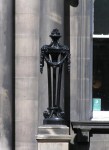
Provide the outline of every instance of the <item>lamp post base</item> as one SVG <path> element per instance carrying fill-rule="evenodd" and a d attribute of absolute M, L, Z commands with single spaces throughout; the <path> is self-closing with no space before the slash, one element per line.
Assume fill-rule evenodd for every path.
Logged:
<path fill-rule="evenodd" d="M 69 143 L 72 137 L 73 136 L 69 135 L 69 128 L 67 126 L 63 125 L 44 125 L 39 127 L 38 128 L 38 135 L 37 133 L 36 137 L 38 144 L 38 150 L 69 150 Z"/>
<path fill-rule="evenodd" d="M 43 121 L 43 123 L 44 125 L 49 124 L 54 125 L 52 124 L 57 125 L 66 125 L 66 121 L 62 118 L 57 118 L 59 117 L 55 118 L 45 118 Z"/>

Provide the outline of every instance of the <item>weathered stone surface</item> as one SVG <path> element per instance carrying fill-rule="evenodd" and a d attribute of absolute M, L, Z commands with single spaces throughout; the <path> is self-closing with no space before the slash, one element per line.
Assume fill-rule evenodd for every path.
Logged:
<path fill-rule="evenodd" d="M 20 150 L 32 150 L 37 149 L 37 144 L 35 139 L 35 135 L 37 130 L 38 104 L 38 76 L 39 68 L 38 70 L 39 60 L 39 9 L 40 7 L 39 2 L 41 1 L 27 0 L 28 1 L 22 0 L 16 0 L 16 7 L 15 13 L 16 11 L 15 18 L 16 32 L 15 39 L 16 37 L 15 44 L 16 47 L 15 52 L 15 86 L 15 109 L 15 139 L 16 139 L 15 144 L 15 149 Z"/>
<path fill-rule="evenodd" d="M 44 135 L 48 134 L 46 135 L 59 135 L 57 134 L 61 135 L 59 134 L 64 135 L 69 135 L 69 128 L 67 126 L 63 125 L 44 125 L 39 127 L 38 128 L 38 134 Z"/>
<path fill-rule="evenodd" d="M 68 144 L 66 141 L 65 143 L 59 142 L 53 142 L 49 143 L 38 143 L 38 150 L 44 150 L 42 149 L 46 150 L 48 149 L 51 150 L 57 150 L 55 149 L 62 150 L 68 150 Z"/>
<path fill-rule="evenodd" d="M 63 125 L 43 125 L 45 126 L 40 126 L 38 129 L 38 136 L 37 134 L 36 138 L 38 142 L 38 150 L 43 150 L 43 149 L 47 150 L 49 148 L 51 150 L 59 149 L 59 150 L 63 149 L 68 150 L 69 141 L 71 140 L 71 136 L 69 134 L 69 128 Z"/>
<path fill-rule="evenodd" d="M 91 116 L 91 112 L 92 110 L 91 108 L 92 104 L 91 100 L 92 98 L 92 81 L 91 77 L 92 71 L 92 54 L 91 52 L 92 48 L 91 43 L 92 45 L 91 34 L 91 22 L 91 11 L 88 10 L 90 10 L 92 5 L 91 4 L 90 0 L 82 0 L 84 1 L 79 1 L 79 3 L 78 7 L 70 7 L 70 32 L 70 39 L 71 59 L 71 107 L 70 105 L 71 110 L 70 115 L 71 113 L 71 120 L 89 120 Z"/>
<path fill-rule="evenodd" d="M 0 149 L 7 150 L 12 150 L 12 142 L 13 138 L 12 134 L 13 126 L 12 121 L 13 115 L 12 117 L 13 108 L 12 85 L 12 66 L 13 60 L 12 56 L 13 46 L 13 28 L 12 30 L 13 24 L 13 16 L 12 12 L 13 8 L 12 0 L 6 0 L 4 1 L 0 0 Z"/>

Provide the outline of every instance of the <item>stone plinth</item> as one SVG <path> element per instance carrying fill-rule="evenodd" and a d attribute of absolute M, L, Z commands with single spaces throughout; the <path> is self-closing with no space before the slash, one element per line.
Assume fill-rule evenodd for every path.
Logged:
<path fill-rule="evenodd" d="M 38 142 L 38 150 L 49 150 L 47 149 L 52 150 L 68 150 L 68 146 L 70 139 L 71 141 L 71 136 L 69 134 L 69 128 L 65 126 L 61 125 L 42 125 L 44 126 L 40 126 L 38 129 L 38 136 L 37 134 L 36 138 Z"/>

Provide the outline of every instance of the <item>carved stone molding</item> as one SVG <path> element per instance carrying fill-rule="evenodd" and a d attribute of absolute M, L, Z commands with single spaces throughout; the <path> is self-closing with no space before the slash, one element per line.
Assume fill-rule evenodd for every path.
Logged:
<path fill-rule="evenodd" d="M 76 141 L 79 142 L 90 142 L 90 138 L 94 133 L 98 133 L 99 130 L 99 133 L 109 133 L 109 122 L 107 121 L 108 122 L 98 121 L 88 121 L 86 122 L 73 122 L 71 123 L 73 131 L 76 133 Z"/>

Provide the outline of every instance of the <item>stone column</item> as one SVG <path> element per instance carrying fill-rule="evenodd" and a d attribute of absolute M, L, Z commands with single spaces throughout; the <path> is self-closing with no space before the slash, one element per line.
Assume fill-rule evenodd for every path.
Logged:
<path fill-rule="evenodd" d="M 71 113 L 71 121 L 83 121 L 90 120 L 92 108 L 91 109 L 92 105 L 92 36 L 91 38 L 92 30 L 92 23 L 91 12 L 92 14 L 91 1 L 89 0 L 82 0 L 84 1 L 79 1 L 79 5 L 76 7 L 70 6 L 70 39 L 71 59 L 71 103 L 70 107 Z"/>
<path fill-rule="evenodd" d="M 37 119 L 38 111 L 37 113 L 38 107 L 38 87 L 39 57 L 39 4 L 40 0 L 16 0 L 16 8 L 15 12 L 16 22 L 16 33 L 15 37 L 16 39 L 15 60 L 15 87 L 16 91 L 15 98 L 15 130 L 15 140 L 16 138 L 15 148 L 18 150 L 35 150 L 37 146 L 35 137 L 37 125 Z"/>
<path fill-rule="evenodd" d="M 12 150 L 12 130 L 13 126 L 12 119 L 12 109 L 13 104 L 12 97 L 12 63 L 14 63 L 14 58 L 12 57 L 13 45 L 14 44 L 13 37 L 13 13 L 12 15 L 13 9 L 13 1 L 11 0 L 4 0 L 6 1 L 0 0 L 0 149 L 7 150 Z"/>

